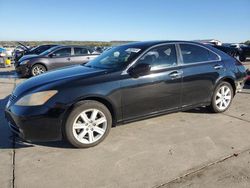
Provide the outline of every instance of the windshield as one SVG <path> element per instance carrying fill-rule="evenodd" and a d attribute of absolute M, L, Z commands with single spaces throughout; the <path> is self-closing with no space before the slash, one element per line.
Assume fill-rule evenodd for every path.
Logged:
<path fill-rule="evenodd" d="M 83 66 L 93 67 L 95 68 L 112 69 L 116 69 L 125 67 L 132 61 L 142 53 L 142 49 L 125 46 L 119 46 L 106 51 L 102 54 L 93 60 Z"/>
<path fill-rule="evenodd" d="M 30 52 L 35 50 L 41 46 L 35 46 L 37 47 L 32 47 L 30 50 Z"/>
<path fill-rule="evenodd" d="M 60 46 L 57 46 L 50 48 L 47 50 L 41 53 L 40 55 L 46 55 L 58 48 Z"/>

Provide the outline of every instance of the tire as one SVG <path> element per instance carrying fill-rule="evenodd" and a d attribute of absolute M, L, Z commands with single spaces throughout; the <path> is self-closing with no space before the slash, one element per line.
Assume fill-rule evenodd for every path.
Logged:
<path fill-rule="evenodd" d="M 44 65 L 40 64 L 36 64 L 32 66 L 31 70 L 31 74 L 32 76 L 36 76 L 43 73 L 47 71 L 46 67 Z"/>
<path fill-rule="evenodd" d="M 246 60 L 246 57 L 245 57 L 241 55 L 239 58 L 240 61 L 242 62 Z"/>
<path fill-rule="evenodd" d="M 209 107 L 212 112 L 217 113 L 221 113 L 227 110 L 230 106 L 232 102 L 234 94 L 234 91 L 230 83 L 226 82 L 221 82 L 216 88 L 214 91 L 212 98 L 211 104 Z M 224 89 L 224 93 L 223 91 Z"/>
<path fill-rule="evenodd" d="M 64 131 L 66 138 L 70 144 L 78 148 L 87 148 L 95 146 L 100 143 L 106 138 L 110 131 L 112 123 L 112 117 L 110 112 L 105 105 L 96 101 L 88 100 L 77 103 L 69 115 L 66 121 Z"/>

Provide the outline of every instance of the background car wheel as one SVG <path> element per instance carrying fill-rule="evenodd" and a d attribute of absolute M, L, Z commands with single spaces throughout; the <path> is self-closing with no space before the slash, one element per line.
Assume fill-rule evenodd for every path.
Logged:
<path fill-rule="evenodd" d="M 239 60 L 243 62 L 244 61 L 246 60 L 246 57 L 245 57 L 241 55 L 240 54 Z"/>
<path fill-rule="evenodd" d="M 234 92 L 232 86 L 227 82 L 221 82 L 216 88 L 213 95 L 212 100 L 210 107 L 211 111 L 216 113 L 220 113 L 226 111 L 229 107 L 231 104 L 234 94 Z"/>
<path fill-rule="evenodd" d="M 98 144 L 103 141 L 108 134 L 110 130 L 112 123 L 112 117 L 108 109 L 103 104 L 96 101 L 87 100 L 82 102 L 78 103 L 69 115 L 65 125 L 65 135 L 67 140 L 74 146 L 80 148 L 85 148 L 92 147 Z"/>
<path fill-rule="evenodd" d="M 46 72 L 46 67 L 43 65 L 39 64 L 35 64 L 32 68 L 31 70 L 31 74 L 32 76 L 36 76 L 45 72 Z"/>

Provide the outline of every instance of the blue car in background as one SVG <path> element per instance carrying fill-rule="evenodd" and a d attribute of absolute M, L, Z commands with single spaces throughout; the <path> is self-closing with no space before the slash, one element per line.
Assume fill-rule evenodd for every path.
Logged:
<path fill-rule="evenodd" d="M 0 53 L 2 53 L 6 51 L 4 48 L 0 48 Z"/>
<path fill-rule="evenodd" d="M 6 50 L 5 49 L 0 47 L 0 57 L 6 56 Z"/>
<path fill-rule="evenodd" d="M 4 58 L 2 57 L 6 56 L 6 50 L 5 49 L 0 47 L 0 65 L 4 64 Z"/>

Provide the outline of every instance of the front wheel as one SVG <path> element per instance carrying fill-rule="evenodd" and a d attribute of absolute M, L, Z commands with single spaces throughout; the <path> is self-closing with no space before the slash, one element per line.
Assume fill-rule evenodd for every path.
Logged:
<path fill-rule="evenodd" d="M 106 106 L 96 101 L 87 100 L 77 104 L 70 114 L 66 122 L 65 127 L 65 135 L 67 140 L 74 146 L 78 148 L 85 148 L 92 147 L 98 144 L 103 141 L 108 134 L 110 130 L 112 123 L 112 118 L 110 113 Z"/>
<path fill-rule="evenodd" d="M 216 88 L 213 95 L 212 100 L 210 107 L 211 110 L 216 113 L 220 113 L 226 111 L 229 107 L 231 104 L 234 94 L 234 92 L 232 86 L 227 82 L 221 82 Z"/>
<path fill-rule="evenodd" d="M 35 64 L 32 68 L 31 70 L 31 74 L 32 76 L 36 76 L 41 74 L 45 72 L 46 72 L 46 67 L 43 65 L 39 64 Z"/>

